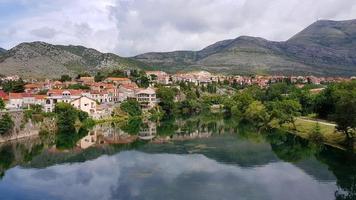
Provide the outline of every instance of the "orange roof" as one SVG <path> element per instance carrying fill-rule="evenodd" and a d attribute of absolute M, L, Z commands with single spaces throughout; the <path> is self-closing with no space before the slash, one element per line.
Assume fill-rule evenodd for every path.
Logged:
<path fill-rule="evenodd" d="M 133 83 L 126 84 L 122 84 L 121 86 L 128 89 L 133 89 L 138 88 L 137 84 L 133 82 Z"/>
<path fill-rule="evenodd" d="M 67 90 L 63 89 L 51 89 L 53 90 L 49 90 L 47 93 L 49 94 L 62 95 L 63 92 L 67 91 L 71 93 L 71 95 L 81 95 L 83 91 L 81 90 L 75 90 L 71 89 Z"/>
<path fill-rule="evenodd" d="M 25 93 L 9 93 L 9 99 L 22 99 L 23 98 L 23 94 Z"/>
<path fill-rule="evenodd" d="M 47 95 L 35 95 L 35 98 L 38 100 L 42 100 L 47 98 Z"/>

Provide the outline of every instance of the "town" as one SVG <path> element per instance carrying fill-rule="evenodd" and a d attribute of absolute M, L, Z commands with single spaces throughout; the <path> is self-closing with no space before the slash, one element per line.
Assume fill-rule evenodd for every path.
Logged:
<path fill-rule="evenodd" d="M 6 88 L 0 86 L 0 97 L 5 103 L 6 110 L 12 111 L 16 110 L 27 109 L 32 105 L 40 105 L 44 112 L 52 112 L 57 102 L 63 102 L 68 103 L 78 109 L 88 113 L 93 119 L 104 119 L 110 116 L 115 106 L 129 99 L 137 100 L 143 110 L 148 110 L 154 108 L 160 100 L 156 95 L 156 86 L 175 87 L 179 88 L 179 82 L 191 83 L 197 86 L 207 86 L 211 84 L 223 83 L 230 86 L 231 89 L 240 89 L 247 86 L 256 85 L 262 88 L 266 88 L 271 84 L 285 81 L 295 85 L 301 89 L 306 83 L 321 86 L 309 90 L 313 93 L 317 93 L 324 89 L 326 84 L 336 82 L 348 81 L 356 78 L 356 77 L 345 78 L 339 77 L 292 76 L 229 76 L 210 73 L 206 71 L 200 71 L 171 74 L 161 71 L 146 71 L 144 72 L 148 82 L 147 87 L 139 87 L 140 80 L 133 80 L 130 74 L 133 73 L 129 70 L 122 70 L 120 76 L 105 77 L 101 80 L 95 80 L 95 77 L 88 74 L 73 79 L 67 75 L 63 76 L 57 80 L 22 80 L 18 75 L 10 76 L 3 76 L 0 80 L 1 85 L 11 82 L 21 81 L 23 85 L 19 92 L 6 92 Z M 216 92 L 226 93 L 226 90 L 220 90 Z"/>

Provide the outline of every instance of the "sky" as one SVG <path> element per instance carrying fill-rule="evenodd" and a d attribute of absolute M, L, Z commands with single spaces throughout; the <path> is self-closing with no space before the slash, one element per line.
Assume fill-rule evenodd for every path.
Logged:
<path fill-rule="evenodd" d="M 42 41 L 54 44 L 64 44 L 81 45 L 99 50 L 103 52 L 111 52 L 123 56 L 132 56 L 142 53 L 155 51 L 192 50 L 199 50 L 211 44 L 221 40 L 235 38 L 242 35 L 254 36 L 276 41 L 285 41 L 315 21 L 323 19 L 334 20 L 341 20 L 356 19 L 356 0 L 350 0 L 203 0 L 54 0 L 0 0 L 0 47 L 9 49 L 22 42 Z"/>

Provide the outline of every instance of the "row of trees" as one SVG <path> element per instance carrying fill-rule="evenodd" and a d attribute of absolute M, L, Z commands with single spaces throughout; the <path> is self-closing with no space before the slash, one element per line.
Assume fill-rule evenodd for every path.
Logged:
<path fill-rule="evenodd" d="M 249 121 L 260 128 L 269 127 L 271 122 L 275 122 L 280 125 L 290 123 L 295 127 L 295 117 L 301 115 L 306 115 L 316 113 L 319 118 L 336 121 L 338 130 L 342 131 L 348 138 L 352 138 L 355 132 L 356 120 L 356 81 L 344 82 L 331 84 L 319 94 L 311 94 L 310 89 L 315 87 L 312 85 L 307 85 L 303 88 L 298 88 L 291 84 L 285 82 L 272 84 L 266 89 L 262 89 L 256 86 L 250 86 L 240 90 L 231 95 L 221 95 L 206 91 L 206 86 L 203 92 L 201 87 L 188 83 L 179 83 L 180 91 L 174 88 L 160 87 L 157 92 L 157 96 L 161 101 L 159 104 L 166 116 L 171 116 L 175 114 L 189 115 L 196 114 L 208 109 L 213 105 L 220 105 L 224 108 L 224 112 L 228 115 L 240 118 L 240 119 Z M 175 102 L 174 98 L 183 92 L 185 99 L 179 102 Z M 208 87 L 214 88 L 216 84 Z"/>

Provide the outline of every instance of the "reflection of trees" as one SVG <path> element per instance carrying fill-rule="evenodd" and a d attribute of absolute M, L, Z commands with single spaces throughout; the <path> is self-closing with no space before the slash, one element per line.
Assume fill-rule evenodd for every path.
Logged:
<path fill-rule="evenodd" d="M 75 131 L 75 129 L 64 131 L 59 131 L 56 135 L 56 147 L 59 149 L 70 149 L 76 146 L 76 143 L 82 138 L 88 134 L 88 130 L 84 128 L 80 128 L 78 132 Z"/>
<path fill-rule="evenodd" d="M 122 126 L 120 127 L 123 131 L 128 133 L 131 134 L 138 134 L 142 125 L 142 123 L 143 123 L 141 118 L 139 117 L 130 117 L 127 122 L 128 123 L 126 123 Z"/>
<path fill-rule="evenodd" d="M 11 145 L 7 145 L 0 149 L 0 179 L 5 175 L 5 171 L 11 166 L 15 159 L 15 157 L 13 153 L 12 147 Z"/>
<path fill-rule="evenodd" d="M 268 140 L 271 144 L 272 149 L 277 156 L 281 159 L 288 162 L 295 162 L 308 158 L 318 152 L 319 150 L 318 146 L 315 146 L 307 140 L 291 134 L 282 133 L 278 133 L 276 132 L 277 133 L 267 135 Z"/>
<path fill-rule="evenodd" d="M 23 163 L 30 162 L 33 158 L 41 153 L 43 149 L 44 144 L 40 142 L 42 141 L 36 139 L 32 140 L 23 140 L 12 142 L 3 145 L 0 145 L 0 179 L 5 175 L 5 171 L 16 165 Z"/>
<path fill-rule="evenodd" d="M 356 199 L 356 158 L 354 153 L 348 152 L 343 151 L 329 147 L 327 147 L 317 155 L 317 159 L 322 162 L 328 165 L 329 168 L 334 174 L 337 178 L 337 184 L 339 188 L 335 193 L 336 200 L 352 200 Z"/>
<path fill-rule="evenodd" d="M 335 193 L 335 198 L 338 200 L 352 200 L 356 199 L 356 157 L 354 153 L 344 151 L 327 146 L 319 145 L 312 143 L 307 140 L 301 138 L 290 134 L 277 133 L 268 135 L 267 139 L 271 144 L 272 149 L 277 156 L 281 159 L 288 162 L 295 162 L 307 159 L 308 158 L 314 156 L 320 161 L 328 166 L 328 168 L 335 176 L 337 180 L 337 184 L 339 188 Z"/>

